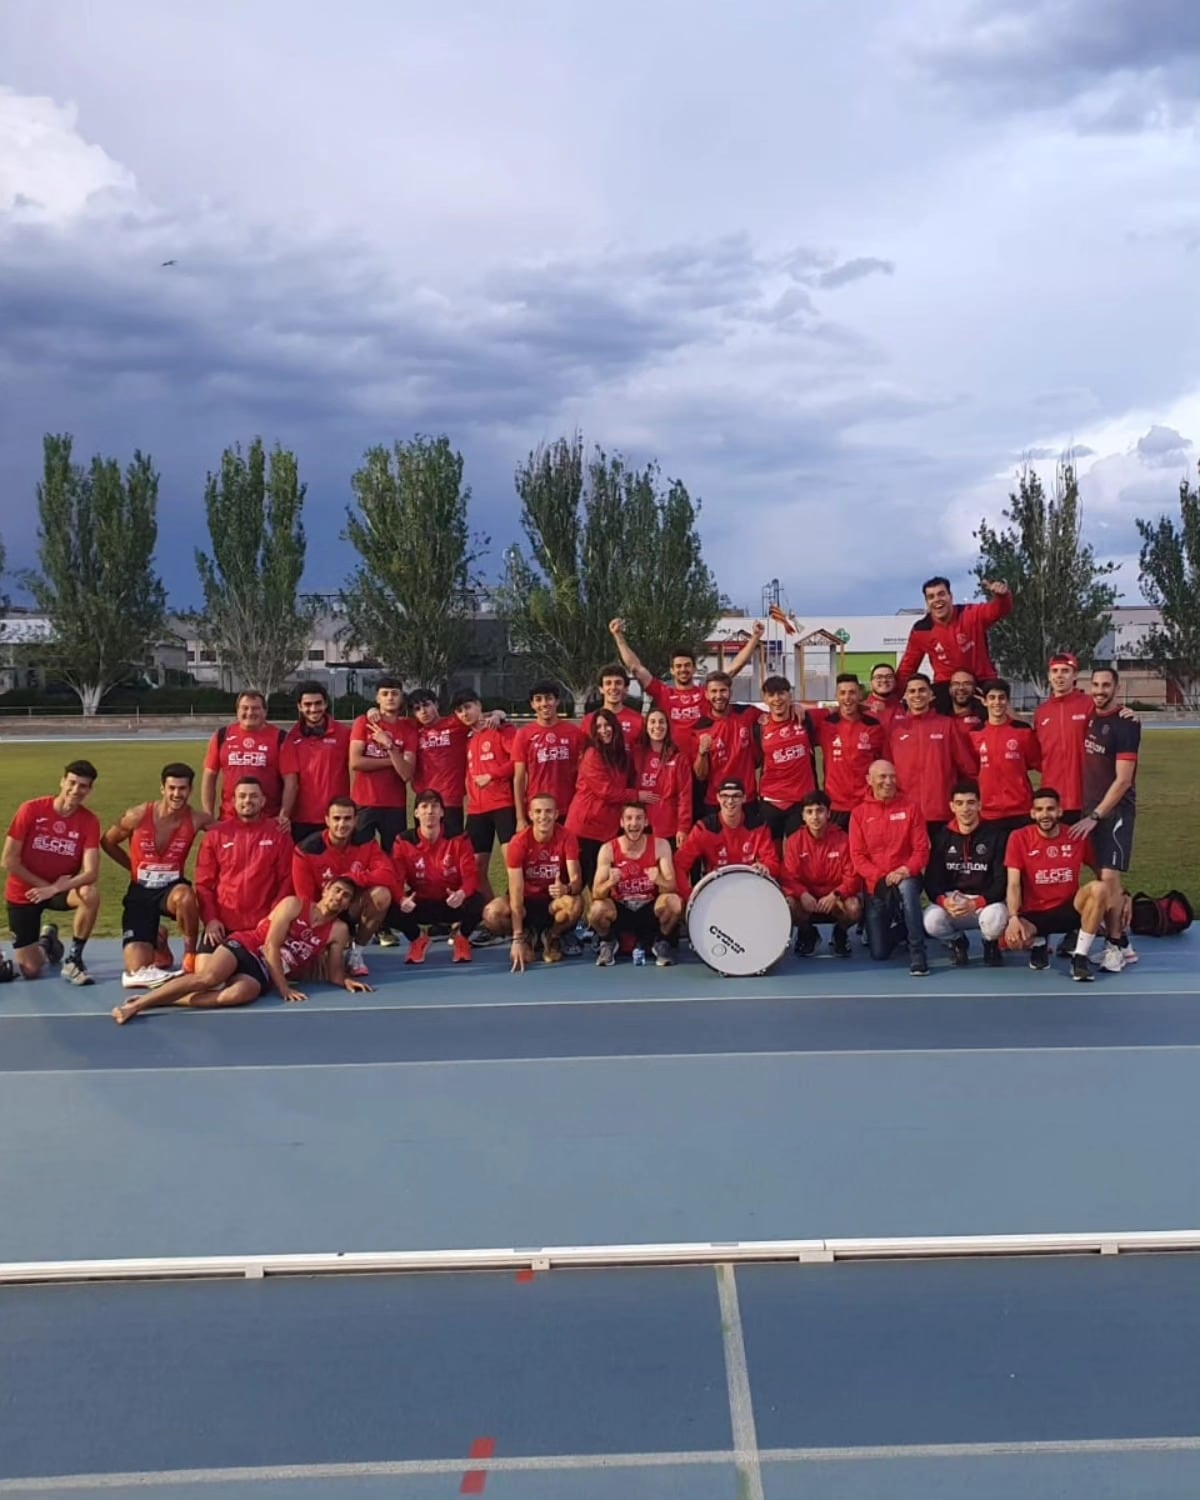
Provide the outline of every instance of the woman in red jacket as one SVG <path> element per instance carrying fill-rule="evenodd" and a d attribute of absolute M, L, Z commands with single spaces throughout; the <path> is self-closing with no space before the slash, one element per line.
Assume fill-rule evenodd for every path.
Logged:
<path fill-rule="evenodd" d="M 611 711 L 602 708 L 596 711 L 585 748 L 580 759 L 575 792 L 566 820 L 566 827 L 579 841 L 582 873 L 585 886 L 590 887 L 595 874 L 600 847 L 619 835 L 621 807 L 630 797 L 636 778 L 634 763 L 627 748 L 619 721 Z"/>
<path fill-rule="evenodd" d="M 693 785 L 690 761 L 678 752 L 671 735 L 669 718 L 663 710 L 655 708 L 647 715 L 635 754 L 638 777 L 639 800 L 648 804 L 650 829 L 655 837 L 666 838 L 675 848 L 680 845 L 692 826 Z"/>

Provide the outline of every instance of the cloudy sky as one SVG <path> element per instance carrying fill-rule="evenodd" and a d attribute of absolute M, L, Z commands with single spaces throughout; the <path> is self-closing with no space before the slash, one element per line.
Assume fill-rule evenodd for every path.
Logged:
<path fill-rule="evenodd" d="M 493 536 L 492 565 L 518 528 L 512 466 L 532 445 L 581 425 L 588 438 L 660 464 L 702 498 L 705 546 L 725 590 L 748 606 L 776 573 L 799 613 L 887 611 L 916 603 L 916 583 L 936 567 L 967 585 L 979 515 L 998 515 L 1015 466 L 1075 446 L 1084 475 L 1087 531 L 1104 556 L 1132 558 L 1135 518 L 1170 506 L 1200 440 L 1200 4 L 1182 0 L 744 0 L 737 7 L 708 0 L 346 0 L 171 0 L 5 0 L 0 10 L 0 515 L 11 566 L 32 562 L 41 433 L 69 429 L 81 454 L 149 449 L 163 472 L 162 567 L 177 603 L 193 598 L 192 546 L 203 537 L 202 480 L 226 443 L 258 433 L 297 448 L 310 491 L 310 587 L 336 589 L 350 561 L 339 538 L 351 471 L 367 444 L 443 430 L 465 454 L 477 527 Z M 1136 601 L 1136 562 L 1120 578 Z"/>

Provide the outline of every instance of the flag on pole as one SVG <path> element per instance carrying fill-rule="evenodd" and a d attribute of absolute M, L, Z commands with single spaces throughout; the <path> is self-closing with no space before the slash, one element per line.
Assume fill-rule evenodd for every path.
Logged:
<path fill-rule="evenodd" d="M 787 635 L 793 635 L 797 633 L 795 623 L 791 617 L 787 615 L 779 605 L 771 604 L 768 611 L 769 619 L 782 626 Z"/>

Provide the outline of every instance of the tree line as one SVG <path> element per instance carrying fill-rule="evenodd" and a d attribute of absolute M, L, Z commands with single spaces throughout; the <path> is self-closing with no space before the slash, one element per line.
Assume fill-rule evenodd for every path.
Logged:
<path fill-rule="evenodd" d="M 723 606 L 716 580 L 704 558 L 697 525 L 700 507 L 681 480 L 665 480 L 656 461 L 639 467 L 586 442 L 578 432 L 532 450 L 514 473 L 523 539 L 504 550 L 501 582 L 492 592 L 515 650 L 580 701 L 611 654 L 608 620 L 620 614 L 646 660 L 663 661 L 679 645 L 697 649 L 708 636 Z M 345 643 L 410 682 L 442 691 L 467 650 L 471 618 L 490 539 L 472 531 L 463 460 L 446 436 L 420 436 L 369 449 L 352 478 L 343 534 L 358 558 L 341 591 Z M 17 576 L 51 622 L 54 640 L 43 659 L 78 694 L 85 714 L 95 714 L 105 694 L 139 667 L 165 627 L 168 600 L 154 562 L 158 536 L 159 475 L 148 456 L 136 451 L 126 467 L 100 455 L 76 464 L 69 434 L 48 434 L 38 492 L 38 568 Z M 299 597 L 308 550 L 303 518 L 306 490 L 294 452 L 255 440 L 227 448 L 203 487 L 210 550 L 194 552 L 203 605 L 183 618 L 238 682 L 270 695 L 282 688 L 305 659 L 318 606 Z M 1044 687 L 1048 656 L 1067 646 L 1089 661 L 1111 626 L 1115 564 L 1099 561 L 1084 537 L 1076 469 L 1064 459 L 1049 493 L 1030 465 L 1020 472 L 999 528 L 981 521 L 976 577 L 1008 579 L 1015 589 L 1015 610 L 994 632 L 995 657 L 1009 676 Z M 1162 614 L 1139 653 L 1158 667 L 1190 706 L 1200 706 L 1200 489 L 1183 478 L 1178 518 L 1139 519 L 1141 592 Z"/>

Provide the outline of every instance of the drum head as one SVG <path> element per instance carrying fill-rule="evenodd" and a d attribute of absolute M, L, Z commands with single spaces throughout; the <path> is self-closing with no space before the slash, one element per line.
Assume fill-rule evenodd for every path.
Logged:
<path fill-rule="evenodd" d="M 710 968 L 729 977 L 750 976 L 766 972 L 786 953 L 790 940 L 792 921 L 787 901 L 776 882 L 746 866 L 730 866 L 707 873 L 694 889 L 687 910 L 687 931 L 693 949 Z"/>

